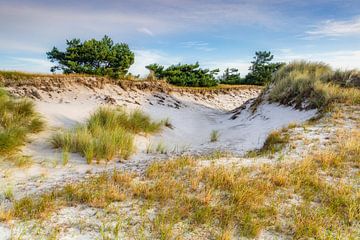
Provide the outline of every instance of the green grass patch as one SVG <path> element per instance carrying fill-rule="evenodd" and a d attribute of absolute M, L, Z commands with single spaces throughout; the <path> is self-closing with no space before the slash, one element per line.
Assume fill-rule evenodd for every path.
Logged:
<path fill-rule="evenodd" d="M 144 133 L 145 134 L 155 133 L 161 130 L 164 122 L 155 122 L 151 120 L 149 116 L 138 110 L 129 113 L 121 108 L 99 108 L 95 113 L 93 113 L 85 124 L 80 124 L 73 129 L 57 133 L 51 137 L 52 147 L 65 149 L 71 152 L 76 152 L 85 157 L 87 162 L 90 163 L 95 159 L 98 161 L 103 160 L 109 161 L 116 157 L 124 159 L 128 159 L 135 150 L 134 141 L 134 134 Z"/>
<path fill-rule="evenodd" d="M 218 130 L 212 130 L 210 134 L 210 142 L 217 142 L 220 136 L 220 134 Z"/>
<path fill-rule="evenodd" d="M 44 123 L 37 112 L 35 111 L 35 107 L 33 102 L 27 99 L 14 99 L 9 96 L 4 90 L 0 90 L 0 156 L 8 155 L 12 155 L 18 151 L 20 146 L 24 145 L 26 141 L 29 134 L 33 133 L 37 133 L 44 129 Z"/>
<path fill-rule="evenodd" d="M 269 155 L 274 154 L 281 151 L 289 142 L 289 138 L 290 138 L 289 134 L 287 133 L 285 129 L 284 129 L 280 131 L 274 131 L 269 134 L 264 143 L 262 147 L 262 148 L 255 150 L 250 151 L 245 155 L 248 157 L 253 157 Z"/>

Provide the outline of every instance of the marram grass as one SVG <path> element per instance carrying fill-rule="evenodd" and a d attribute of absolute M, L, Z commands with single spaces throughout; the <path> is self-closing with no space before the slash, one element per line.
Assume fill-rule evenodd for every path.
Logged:
<path fill-rule="evenodd" d="M 147 134 L 159 132 L 163 124 L 162 122 L 155 122 L 151 120 L 149 116 L 138 110 L 129 113 L 121 108 L 116 108 L 102 107 L 92 114 L 85 124 L 81 124 L 70 130 L 54 134 L 51 139 L 52 147 L 67 149 L 71 152 L 76 152 L 84 156 L 87 162 L 90 163 L 95 159 L 98 161 L 103 160 L 109 161 L 117 157 L 123 159 L 127 159 L 135 152 L 134 141 L 134 134 L 142 133 Z"/>
<path fill-rule="evenodd" d="M 360 104 L 360 90 L 357 88 L 345 88 L 340 86 L 338 78 L 340 74 L 342 78 L 341 82 L 346 82 L 345 78 L 351 75 L 338 71 L 333 71 L 328 65 L 321 63 L 315 63 L 303 61 L 295 61 L 281 68 L 273 77 L 273 82 L 269 87 L 269 100 L 272 102 L 278 102 L 282 104 L 294 106 L 301 109 L 307 109 L 311 108 L 324 109 L 334 102 L 353 104 Z"/>
<path fill-rule="evenodd" d="M 11 155 L 19 150 L 19 147 L 23 145 L 27 138 L 28 134 L 40 132 L 44 127 L 44 123 L 37 112 L 35 111 L 35 107 L 33 102 L 27 99 L 19 99 L 19 100 L 11 98 L 6 92 L 0 89 L 0 156 Z"/>

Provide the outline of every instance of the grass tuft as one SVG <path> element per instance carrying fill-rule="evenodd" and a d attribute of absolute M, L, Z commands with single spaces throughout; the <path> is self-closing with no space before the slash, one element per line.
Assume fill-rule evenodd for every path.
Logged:
<path fill-rule="evenodd" d="M 98 161 L 104 160 L 109 161 L 117 157 L 124 159 L 128 159 L 135 150 L 134 143 L 134 134 L 143 133 L 147 134 L 159 132 L 163 122 L 155 122 L 151 121 L 150 117 L 138 110 L 128 113 L 121 108 L 101 108 L 91 115 L 86 124 L 78 125 L 74 129 L 54 134 L 51 139 L 51 142 L 54 148 L 61 148 L 66 149 L 71 152 L 77 152 L 84 156 L 87 162 L 90 163 L 95 159 Z"/>
<path fill-rule="evenodd" d="M 22 99 L 16 100 L 12 98 L 4 91 L 0 89 L 0 155 L 4 156 L 8 156 L 12 155 L 18 151 L 20 146 L 24 145 L 26 141 L 29 134 L 33 133 L 37 133 L 44 129 L 44 123 L 38 114 L 35 110 L 35 107 L 32 101 L 26 99 Z"/>
<path fill-rule="evenodd" d="M 210 142 L 214 142 L 218 141 L 218 140 L 220 136 L 219 131 L 217 130 L 213 130 L 210 134 Z"/>
<path fill-rule="evenodd" d="M 249 151 L 246 155 L 248 157 L 254 157 L 259 156 L 270 155 L 280 151 L 288 144 L 289 140 L 289 135 L 290 134 L 286 133 L 286 129 L 283 129 L 279 131 L 274 131 L 269 134 L 264 143 L 261 149 Z"/>
<path fill-rule="evenodd" d="M 273 82 L 269 87 L 269 100 L 273 102 L 278 102 L 285 105 L 295 106 L 296 108 L 303 109 L 309 109 L 313 108 L 324 109 L 332 103 L 337 102 L 353 104 L 360 104 L 360 90 L 356 88 L 346 88 L 340 87 L 337 80 L 341 74 L 339 71 L 335 72 L 327 65 L 322 63 L 314 63 L 303 61 L 295 61 L 283 67 L 274 74 Z M 342 75 L 346 75 L 344 72 Z"/>

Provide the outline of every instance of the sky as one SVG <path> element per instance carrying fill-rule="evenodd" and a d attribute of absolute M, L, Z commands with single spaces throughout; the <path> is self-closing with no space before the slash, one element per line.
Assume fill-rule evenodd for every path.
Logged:
<path fill-rule="evenodd" d="M 64 50 L 66 39 L 79 38 L 83 40 L 93 38 L 100 39 L 106 34 L 116 42 L 126 42 L 135 53 L 135 63 L 130 70 L 133 74 L 147 75 L 146 64 L 157 63 L 166 66 L 179 63 L 194 63 L 198 61 L 202 67 L 213 69 L 218 68 L 222 70 L 228 67 L 238 68 L 244 77 L 256 50 L 269 50 L 275 55 L 275 61 L 288 62 L 301 59 L 312 61 L 321 61 L 329 64 L 335 68 L 347 69 L 360 68 L 360 0 L 141 0 L 80 0 L 76 1 L 64 0 L 0 0 L 0 70 L 18 70 L 30 72 L 48 72 L 53 64 L 47 60 L 46 53 L 54 46 Z"/>

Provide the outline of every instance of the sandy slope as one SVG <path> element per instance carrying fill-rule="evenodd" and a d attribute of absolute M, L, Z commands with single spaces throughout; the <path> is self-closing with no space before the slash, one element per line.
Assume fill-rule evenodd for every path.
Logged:
<path fill-rule="evenodd" d="M 102 89 L 92 89 L 79 85 L 75 85 L 70 88 L 51 92 L 38 90 L 40 97 L 35 100 L 37 110 L 43 115 L 48 125 L 46 131 L 32 138 L 32 142 L 23 148 L 23 154 L 32 157 L 36 164 L 26 169 L 7 168 L 1 172 L 8 177 L 0 181 L 0 185 L 7 186 L 16 186 L 14 190 L 16 196 L 21 196 L 50 188 L 59 182 L 70 181 L 84 177 L 89 171 L 96 172 L 112 168 L 114 164 L 87 165 L 82 157 L 77 154 L 71 154 L 69 166 L 61 166 L 61 151 L 50 148 L 49 139 L 50 135 L 59 128 L 69 128 L 80 122 L 85 121 L 88 116 L 100 106 L 108 104 L 124 106 L 128 109 L 138 108 L 149 114 L 152 118 L 160 120 L 168 118 L 173 125 L 172 129 L 166 128 L 159 134 L 151 137 L 137 136 L 136 141 L 137 153 L 129 161 L 113 163 L 118 167 L 134 171 L 142 171 L 155 158 L 165 158 L 170 155 L 184 153 L 203 153 L 218 150 L 229 151 L 238 155 L 242 154 L 249 150 L 261 147 L 266 137 L 272 130 L 283 127 L 292 122 L 302 122 L 315 115 L 315 111 L 298 111 L 287 107 L 265 103 L 259 106 L 257 111 L 253 113 L 246 108 L 235 120 L 231 118 L 233 113 L 228 111 L 240 106 L 248 100 L 257 96 L 260 91 L 248 90 L 219 94 L 207 95 L 188 93 L 166 93 L 136 90 L 125 91 L 119 86 L 107 85 Z M 218 142 L 210 143 L 210 133 L 214 130 L 219 131 L 220 136 Z M 155 153 L 155 149 L 158 144 L 164 145 L 166 154 Z M 152 149 L 153 153 L 145 153 Z"/>
<path fill-rule="evenodd" d="M 37 109 L 44 117 L 48 125 L 47 130 L 39 135 L 32 138 L 32 142 L 24 147 L 23 154 L 32 156 L 35 162 L 31 167 L 24 169 L 19 169 L 4 163 L 0 166 L 1 171 L 0 186 L 4 189 L 12 187 L 16 198 L 29 194 L 37 193 L 70 181 L 77 181 L 93 173 L 111 169 L 115 166 L 125 170 L 141 172 L 154 158 L 165 158 L 169 155 L 178 154 L 183 152 L 198 153 L 209 152 L 215 150 L 225 150 L 240 155 L 252 149 L 261 147 L 266 137 L 272 130 L 283 127 L 293 122 L 302 122 L 314 116 L 317 111 L 298 111 L 291 108 L 267 103 L 262 103 L 254 114 L 249 109 L 249 102 L 236 119 L 232 119 L 233 114 L 230 110 L 235 109 L 259 94 L 259 90 L 246 89 L 208 95 L 183 92 L 176 92 L 170 93 L 136 90 L 126 91 L 119 86 L 107 85 L 101 89 L 93 89 L 80 85 L 74 85 L 60 91 L 53 91 L 37 90 L 38 96 L 35 100 Z M 138 136 L 136 140 L 137 154 L 125 162 L 116 162 L 109 164 L 89 165 L 77 154 L 72 154 L 70 162 L 66 167 L 61 165 L 61 153 L 51 148 L 48 142 L 49 136 L 58 128 L 69 128 L 77 123 L 82 122 L 98 107 L 107 104 L 124 106 L 129 109 L 139 108 L 150 115 L 155 119 L 164 119 L 168 117 L 174 129 L 167 128 L 161 133 L 153 137 Z M 160 143 L 165 145 L 167 154 L 145 153 L 149 146 L 155 147 Z M 214 143 L 210 143 L 210 133 L 214 130 L 220 131 L 220 139 Z M 9 234 L 9 229 L 4 225 L 0 225 L 0 239 L 6 239 Z M 14 88 L 8 88 L 13 94 L 24 95 Z M 2 205 L 6 206 L 10 203 L 2 200 Z"/>

